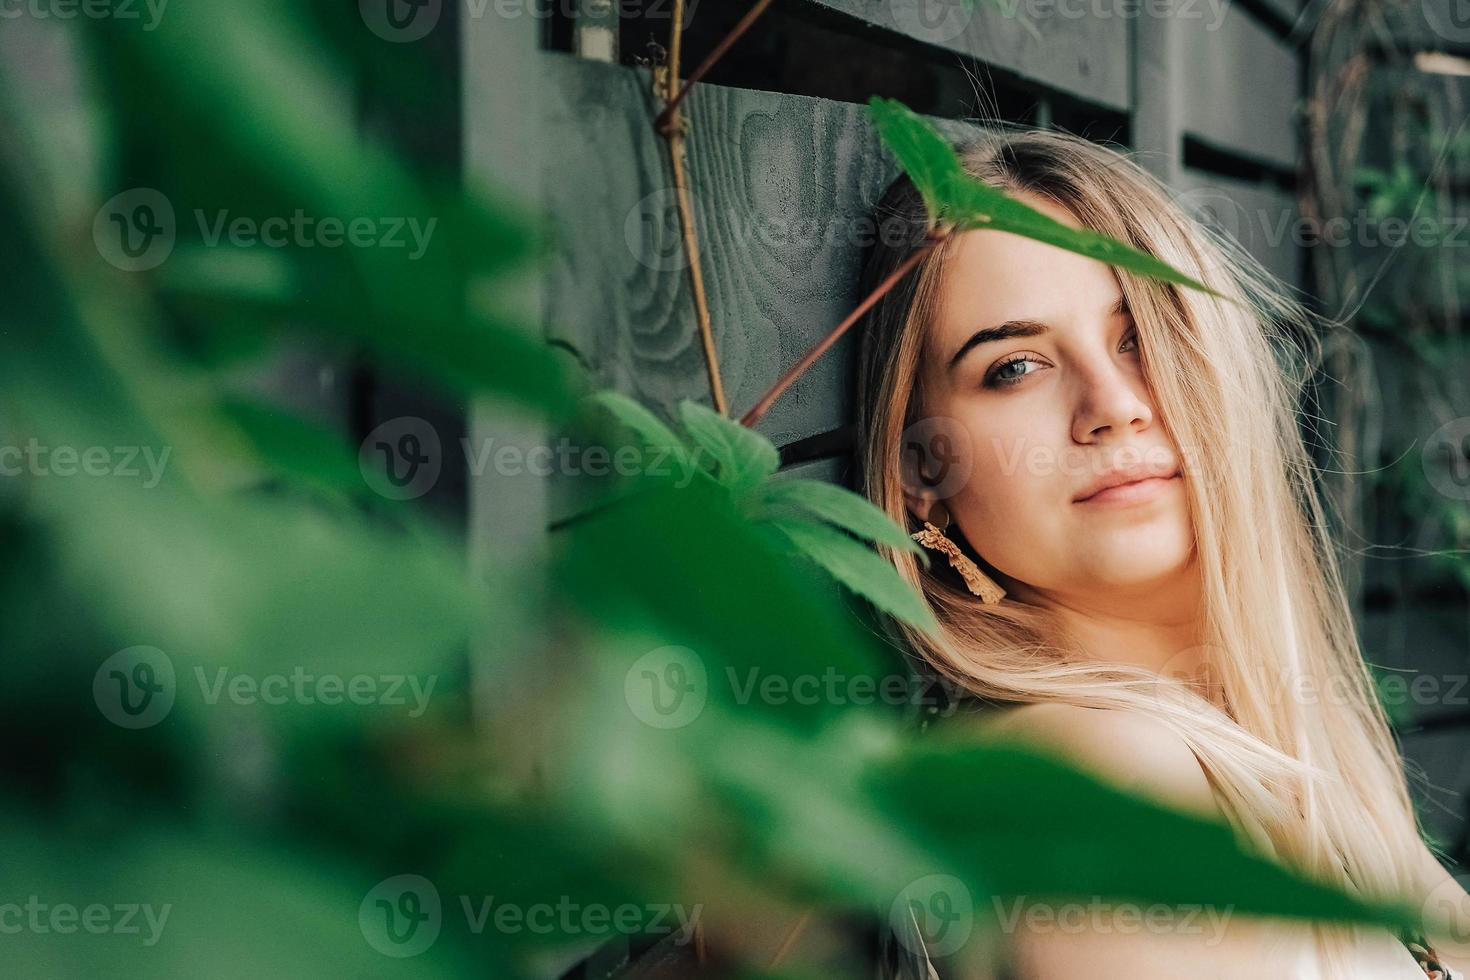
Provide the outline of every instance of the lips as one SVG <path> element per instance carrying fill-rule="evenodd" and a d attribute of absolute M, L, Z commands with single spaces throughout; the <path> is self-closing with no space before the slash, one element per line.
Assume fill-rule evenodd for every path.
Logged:
<path fill-rule="evenodd" d="M 1141 465 L 1111 470 L 1102 474 L 1090 485 L 1073 498 L 1073 502 L 1081 503 L 1107 490 L 1152 479 L 1169 479 L 1179 475 L 1179 468 L 1174 464 L 1167 465 Z"/>

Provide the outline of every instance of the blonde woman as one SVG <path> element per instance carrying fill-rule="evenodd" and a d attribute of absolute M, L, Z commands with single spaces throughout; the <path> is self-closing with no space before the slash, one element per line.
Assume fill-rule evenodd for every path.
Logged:
<path fill-rule="evenodd" d="M 1226 820 L 1248 846 L 1357 894 L 1419 902 L 1454 915 L 1466 896 L 1424 843 L 1406 786 L 1402 762 L 1360 652 L 1297 412 L 1313 358 L 1314 322 L 1254 261 L 1186 216 L 1162 185 L 1125 156 L 1059 132 L 997 130 L 960 149 L 967 172 L 1070 226 L 1090 228 L 1148 252 L 1235 301 L 1228 303 L 1004 232 L 981 229 L 952 234 L 875 307 L 861 329 L 857 429 L 863 490 L 935 551 L 927 571 L 910 553 L 884 552 L 927 599 L 942 626 L 936 637 L 891 622 L 897 638 L 983 712 L 961 712 L 943 725 L 952 737 L 1021 737 L 1042 743 L 1095 775 L 1171 806 Z M 1095 915 L 1084 929 L 1037 928 L 1031 916 L 1006 935 L 1008 970 L 1021 980 L 1310 977 L 1415 979 L 1470 970 L 1469 934 L 1394 936 L 1383 930 L 1234 917 L 1220 933 L 1178 928 L 1115 929 Z M 878 203 L 881 234 L 863 265 L 863 293 L 899 267 L 928 227 L 919 195 L 901 176 Z M 933 967 L 922 954 L 904 972 L 930 977 Z"/>

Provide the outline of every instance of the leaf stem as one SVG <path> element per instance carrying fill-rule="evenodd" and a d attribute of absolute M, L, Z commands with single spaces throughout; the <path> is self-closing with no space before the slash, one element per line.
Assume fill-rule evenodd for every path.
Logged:
<path fill-rule="evenodd" d="M 930 229 L 922 243 L 840 323 L 805 354 L 798 362 L 785 372 L 782 376 L 740 420 L 745 427 L 754 427 L 783 393 L 860 318 L 865 314 L 933 249 L 951 233 L 951 226 L 943 225 Z"/>

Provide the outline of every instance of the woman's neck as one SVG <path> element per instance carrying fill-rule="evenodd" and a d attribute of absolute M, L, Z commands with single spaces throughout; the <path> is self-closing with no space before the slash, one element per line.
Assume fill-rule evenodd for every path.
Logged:
<path fill-rule="evenodd" d="M 1196 565 L 1192 560 L 1185 570 L 1163 582 L 1132 589 L 1076 595 L 1037 591 L 1017 582 L 1014 598 L 1051 610 L 1057 618 L 1059 626 L 1089 660 L 1130 664 L 1175 676 L 1194 675 L 1204 656 L 1204 627 L 1202 593 Z"/>

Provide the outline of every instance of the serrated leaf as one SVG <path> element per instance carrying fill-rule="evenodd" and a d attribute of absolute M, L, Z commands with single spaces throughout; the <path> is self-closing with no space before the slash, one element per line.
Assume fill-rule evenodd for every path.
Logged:
<path fill-rule="evenodd" d="M 779 468 L 779 454 L 770 441 L 755 431 L 700 404 L 686 399 L 680 403 L 680 418 L 691 437 L 717 464 L 716 479 L 738 495 L 754 488 Z"/>
<path fill-rule="evenodd" d="M 826 524 L 795 520 L 775 520 L 769 525 L 780 532 L 804 555 L 825 569 L 842 584 L 886 613 L 924 630 L 935 630 L 938 624 L 927 604 L 898 573 L 894 566 L 858 540 Z"/>
<path fill-rule="evenodd" d="M 688 448 L 679 436 L 650 410 L 636 400 L 613 390 L 603 390 L 587 396 L 587 400 L 606 409 L 620 423 L 635 433 L 645 446 L 662 449 L 667 448 L 681 464 L 688 464 L 690 457 Z M 681 469 L 687 470 L 687 465 L 681 465 Z"/>
<path fill-rule="evenodd" d="M 1219 297 L 1217 293 L 1164 262 L 1112 238 L 1086 229 L 1074 229 L 969 176 L 951 145 L 928 121 L 896 100 L 873 96 L 869 102 L 870 114 L 883 141 L 916 186 L 933 220 L 951 223 L 958 230 L 984 228 L 1010 232 L 1114 265 L 1139 275 L 1175 283 Z"/>
<path fill-rule="evenodd" d="M 761 489 L 760 506 L 768 511 L 785 507 L 797 509 L 823 521 L 830 522 L 861 538 L 914 552 L 928 565 L 928 554 L 910 536 L 881 510 L 862 496 L 837 485 L 810 479 L 781 479 L 767 482 Z"/>

